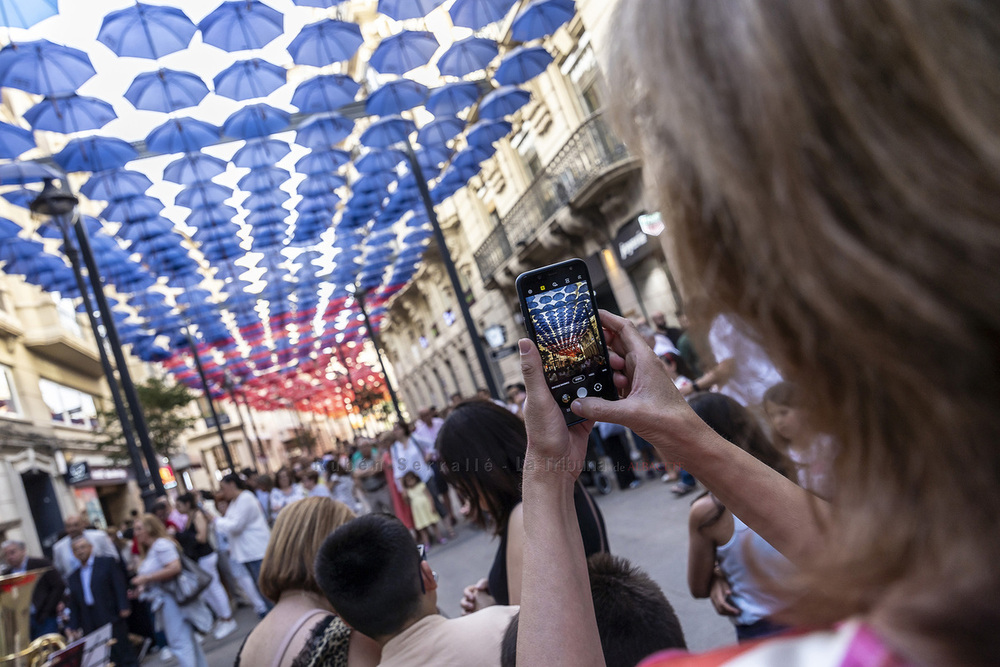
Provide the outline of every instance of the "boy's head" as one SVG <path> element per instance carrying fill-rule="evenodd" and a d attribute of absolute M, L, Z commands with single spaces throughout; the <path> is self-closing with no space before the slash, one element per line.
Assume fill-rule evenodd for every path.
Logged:
<path fill-rule="evenodd" d="M 430 566 L 423 560 L 408 529 L 396 518 L 385 514 L 370 514 L 358 518 L 340 527 L 327 537 L 316 556 L 315 571 L 318 584 L 336 611 L 348 625 L 371 638 L 384 643 L 414 621 L 436 612 L 436 584 Z"/>
<path fill-rule="evenodd" d="M 587 559 L 591 590 L 602 648 L 607 667 L 633 667 L 653 653 L 672 648 L 686 649 L 686 644 L 680 624 L 674 611 L 661 589 L 648 575 L 622 558 L 601 553 Z M 519 616 L 514 616 L 501 644 L 501 667 L 514 667 L 516 663 L 516 641 Z"/>

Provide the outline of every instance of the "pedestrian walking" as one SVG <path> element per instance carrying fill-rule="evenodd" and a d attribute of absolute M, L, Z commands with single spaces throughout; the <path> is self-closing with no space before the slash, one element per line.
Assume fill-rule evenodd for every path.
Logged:
<path fill-rule="evenodd" d="M 268 524 L 261 507 L 255 496 L 249 491 L 241 477 L 233 472 L 223 477 L 220 483 L 220 491 L 229 504 L 224 515 L 219 517 L 215 522 L 218 530 L 228 535 L 231 559 L 245 567 L 249 574 L 255 589 L 259 593 L 258 581 L 261 565 L 270 535 Z"/>

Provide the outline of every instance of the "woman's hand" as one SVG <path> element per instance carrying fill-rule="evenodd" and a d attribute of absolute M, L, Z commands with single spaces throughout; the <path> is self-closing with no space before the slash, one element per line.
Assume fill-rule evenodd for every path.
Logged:
<path fill-rule="evenodd" d="M 630 321 L 601 310 L 600 317 L 609 350 L 609 361 L 614 373 L 614 381 L 620 397 L 616 402 L 594 397 L 573 400 L 573 412 L 590 420 L 622 424 L 656 446 L 668 462 L 676 460 L 670 455 L 670 447 L 693 429 L 704 428 L 704 424 L 693 412 L 676 388 L 664 365 L 656 356 Z"/>
<path fill-rule="evenodd" d="M 518 344 L 521 357 L 521 368 L 527 395 L 524 405 L 524 413 L 528 442 L 525 472 L 552 472 L 568 475 L 574 482 L 582 470 L 587 448 L 587 441 L 594 423 L 586 422 L 567 428 L 563 413 L 553 397 L 545 379 L 542 361 L 536 346 L 529 339 L 521 339 Z"/>
<path fill-rule="evenodd" d="M 142 575 L 138 575 L 133 577 L 131 581 L 132 585 L 138 588 L 145 586 L 149 581 L 148 577 Z"/>
<path fill-rule="evenodd" d="M 484 578 L 479 580 L 476 584 L 465 587 L 463 593 L 463 597 L 460 603 L 463 615 L 469 614 L 479 610 L 479 602 L 478 598 L 480 593 L 488 593 L 488 580 Z"/>
<path fill-rule="evenodd" d="M 710 593 L 709 597 L 717 613 L 724 616 L 737 616 L 742 612 L 739 608 L 732 604 L 729 598 L 732 593 L 731 587 L 726 579 L 720 576 L 713 576 Z"/>

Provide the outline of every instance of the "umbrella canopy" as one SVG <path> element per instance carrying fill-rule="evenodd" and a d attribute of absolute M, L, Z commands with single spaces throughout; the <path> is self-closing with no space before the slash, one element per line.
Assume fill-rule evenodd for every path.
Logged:
<path fill-rule="evenodd" d="M 117 117 L 110 104 L 95 98 L 72 95 L 67 97 L 47 98 L 24 112 L 24 119 L 36 130 L 43 130 L 66 134 L 101 128 Z"/>
<path fill-rule="evenodd" d="M 227 187 L 211 182 L 197 184 L 183 190 L 175 197 L 174 204 L 191 209 L 213 207 L 222 203 L 233 196 L 233 191 Z"/>
<path fill-rule="evenodd" d="M 308 175 L 326 173 L 330 173 L 335 171 L 350 161 L 350 155 L 345 151 L 337 149 L 323 151 L 314 151 L 299 159 L 295 164 L 296 171 Z"/>
<path fill-rule="evenodd" d="M 501 120 L 486 120 L 484 119 L 471 126 L 466 136 L 467 143 L 471 146 L 486 146 L 508 135 L 512 130 L 512 125 L 510 122 Z"/>
<path fill-rule="evenodd" d="M 556 30 L 570 20 L 576 13 L 574 0 L 532 0 L 523 7 L 514 19 L 511 29 L 511 36 L 515 41 L 526 42 L 553 34 Z"/>
<path fill-rule="evenodd" d="M 160 216 L 153 217 L 124 223 L 116 233 L 118 237 L 128 241 L 145 241 L 169 233 L 173 230 L 173 223 L 166 219 Z"/>
<path fill-rule="evenodd" d="M 395 150 L 370 150 L 355 162 L 355 167 L 359 173 L 366 174 L 376 173 L 384 171 L 394 171 L 400 162 L 404 160 L 405 156 L 401 151 Z"/>
<path fill-rule="evenodd" d="M 370 57 L 369 63 L 372 68 L 381 73 L 402 75 L 411 70 L 427 64 L 439 45 L 433 34 L 426 31 L 403 31 L 383 39 Z"/>
<path fill-rule="evenodd" d="M 456 0 L 449 10 L 453 24 L 458 27 L 465 27 L 474 30 L 479 30 L 487 25 L 503 19 L 517 0 Z"/>
<path fill-rule="evenodd" d="M 434 115 L 454 115 L 471 106 L 479 99 L 480 93 L 479 86 L 474 82 L 466 82 L 462 81 L 445 84 L 431 91 L 425 103 L 425 108 Z"/>
<path fill-rule="evenodd" d="M 6 123 L 0 123 L 0 158 L 7 159 L 12 159 L 35 147 L 35 142 L 32 133 L 28 130 Z"/>
<path fill-rule="evenodd" d="M 94 174 L 79 190 L 89 199 L 96 201 L 115 201 L 144 193 L 152 184 L 149 178 L 141 173 L 122 169 L 118 170 Z"/>
<path fill-rule="evenodd" d="M 44 19 L 54 15 L 58 12 L 58 0 L 32 0 L 28 1 L 22 0 L 0 0 L 0 25 L 13 28 L 28 28 Z"/>
<path fill-rule="evenodd" d="M 231 0 L 223 3 L 203 19 L 198 25 L 204 42 L 229 52 L 261 48 L 283 33 L 283 14 L 257 0 Z"/>
<path fill-rule="evenodd" d="M 496 82 L 502 85 L 513 85 L 525 83 L 543 72 L 553 61 L 551 54 L 542 46 L 526 46 L 522 45 L 512 50 L 503 57 L 493 77 Z"/>
<path fill-rule="evenodd" d="M 266 136 L 287 128 L 290 122 L 290 115 L 286 112 L 264 103 L 259 103 L 243 107 L 229 116 L 223 125 L 223 134 L 230 137 L 240 139 L 247 139 Z"/>
<path fill-rule="evenodd" d="M 336 114 L 329 114 L 313 118 L 299 127 L 296 133 L 295 143 L 314 149 L 324 149 L 331 148 L 341 142 L 351 134 L 354 125 L 353 121 Z"/>
<path fill-rule="evenodd" d="M 254 170 L 241 178 L 238 182 L 240 189 L 249 192 L 255 192 L 274 189 L 290 178 L 291 174 L 286 170 L 275 167 L 269 167 L 261 169 Z"/>
<path fill-rule="evenodd" d="M 291 42 L 287 48 L 295 64 L 321 67 L 351 59 L 363 42 L 360 27 L 357 23 L 328 19 L 305 25 Z"/>
<path fill-rule="evenodd" d="M 29 208 L 32 201 L 38 197 L 40 191 L 27 188 L 19 188 L 14 190 L 8 191 L 0 195 L 5 200 L 16 206 L 24 208 Z"/>
<path fill-rule="evenodd" d="M 381 116 L 394 115 L 421 105 L 426 99 L 428 95 L 428 90 L 426 86 L 408 79 L 397 79 L 384 84 L 370 94 L 365 102 L 365 108 L 368 113 Z"/>
<path fill-rule="evenodd" d="M 201 153 L 187 153 L 169 164 L 164 170 L 163 178 L 168 181 L 184 185 L 189 185 L 201 181 L 207 181 L 226 171 L 226 161 Z"/>
<path fill-rule="evenodd" d="M 96 73 L 87 54 L 78 49 L 53 43 L 47 40 L 39 40 L 31 42 L 12 43 L 0 49 L 0 86 L 13 88 L 35 94 L 50 96 L 60 96 L 72 94 Z"/>
<path fill-rule="evenodd" d="M 417 129 L 413 121 L 397 116 L 386 116 L 372 123 L 360 136 L 360 143 L 371 148 L 385 148 L 397 143 L 405 142 L 408 136 Z"/>
<path fill-rule="evenodd" d="M 177 8 L 154 5 L 137 4 L 110 13 L 105 16 L 97 39 L 119 56 L 158 59 L 164 56 L 187 48 L 197 28 L 187 15 Z"/>
<path fill-rule="evenodd" d="M 395 20 L 404 20 L 420 18 L 424 17 L 434 9 L 443 3 L 446 0 L 379 0 L 378 7 L 378 11 Z"/>
<path fill-rule="evenodd" d="M 273 139 L 255 139 L 248 142 L 233 155 L 232 162 L 239 167 L 252 169 L 272 165 L 287 155 L 290 151 L 290 146 L 285 142 Z"/>
<path fill-rule="evenodd" d="M 0 164 L 0 185 L 23 185 L 27 183 L 41 182 L 46 179 L 53 178 L 61 178 L 61 174 L 53 168 L 43 164 L 32 162 L 12 162 L 10 163 Z"/>
<path fill-rule="evenodd" d="M 360 88 L 359 84 L 348 76 L 343 74 L 326 74 L 311 78 L 298 85 L 290 102 L 303 113 L 323 113 L 333 111 L 347 104 L 353 102 Z"/>
<path fill-rule="evenodd" d="M 454 42 L 440 57 L 437 62 L 437 66 L 441 74 L 447 76 L 462 77 L 485 68 L 498 54 L 498 46 L 493 40 L 481 37 L 471 36 Z"/>
<path fill-rule="evenodd" d="M 198 105 L 209 92 L 207 85 L 199 76 L 191 73 L 167 69 L 160 70 L 138 74 L 125 93 L 126 98 L 136 109 L 168 113 L 181 109 Z"/>
<path fill-rule="evenodd" d="M 528 91 L 512 86 L 504 86 L 493 91 L 484 97 L 479 108 L 479 117 L 491 120 L 498 120 L 517 111 L 529 101 L 531 96 Z"/>
<path fill-rule="evenodd" d="M 151 131 L 146 138 L 147 149 L 153 152 L 164 153 L 171 153 L 197 151 L 205 146 L 218 142 L 222 136 L 219 128 L 204 121 L 188 118 L 175 118 L 169 120 Z"/>
<path fill-rule="evenodd" d="M 465 129 L 465 122 L 457 118 L 444 116 L 437 118 L 427 124 L 419 130 L 417 139 L 419 144 L 423 146 L 445 144 L 454 138 Z"/>
<path fill-rule="evenodd" d="M 126 222 L 140 220 L 158 215 L 165 208 L 157 198 L 141 195 L 135 197 L 110 203 L 102 212 L 100 217 L 111 222 Z"/>
<path fill-rule="evenodd" d="M 5 218 L 0 218 L 0 240 L 5 240 L 16 237 L 22 229 L 19 225 Z"/>
<path fill-rule="evenodd" d="M 287 74 L 285 69 L 257 57 L 249 60 L 239 61 L 228 67 L 218 74 L 214 79 L 214 87 L 217 94 L 239 101 L 256 98 L 265 97 L 285 83 Z"/>
<path fill-rule="evenodd" d="M 57 154 L 53 158 L 66 172 L 89 172 L 120 168 L 130 161 L 138 157 L 137 151 L 127 142 L 119 138 L 96 136 L 73 139 Z"/>

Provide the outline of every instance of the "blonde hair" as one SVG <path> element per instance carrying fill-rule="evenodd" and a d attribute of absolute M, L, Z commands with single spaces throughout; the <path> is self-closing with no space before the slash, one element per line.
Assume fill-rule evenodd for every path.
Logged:
<path fill-rule="evenodd" d="M 621 36 L 610 69 L 621 114 L 636 114 L 620 123 L 661 192 L 684 287 L 703 286 L 717 309 L 736 313 L 755 329 L 785 376 L 795 382 L 816 428 L 837 436 L 838 502 L 825 557 L 811 569 L 810 592 L 799 611 L 807 622 L 828 622 L 878 608 L 891 630 L 930 662 L 1000 663 L 997 598 L 1000 594 L 1000 531 L 996 531 L 1000 491 L 1000 161 L 1000 4 L 973 0 L 787 1 L 621 0 L 613 33 Z"/>
<path fill-rule="evenodd" d="M 152 514 L 142 514 L 140 520 L 146 533 L 153 537 L 153 541 L 160 538 L 165 538 L 170 540 L 176 544 L 176 542 L 168 533 L 164 524 L 159 518 Z M 145 558 L 149 548 L 140 542 L 138 546 L 141 557 Z"/>
<path fill-rule="evenodd" d="M 259 582 L 260 592 L 270 600 L 277 601 L 284 591 L 297 590 L 321 593 L 315 578 L 314 560 L 324 539 L 337 528 L 355 518 L 355 514 L 342 503 L 323 497 L 311 497 L 290 504 L 280 512 L 275 523 L 267 546 L 260 573 Z"/>

